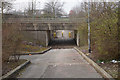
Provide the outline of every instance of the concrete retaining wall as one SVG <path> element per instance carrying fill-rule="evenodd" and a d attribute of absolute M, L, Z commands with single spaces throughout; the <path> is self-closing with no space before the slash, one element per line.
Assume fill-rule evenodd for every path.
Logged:
<path fill-rule="evenodd" d="M 52 35 L 50 34 L 53 34 L 52 31 L 48 30 L 46 31 L 22 31 L 22 32 L 24 36 L 24 40 L 36 43 L 38 43 L 44 46 L 48 46 L 50 41 L 50 39 L 51 41 L 53 37 L 51 37 Z M 63 35 L 65 38 L 69 38 L 69 32 L 71 32 L 71 38 L 74 38 L 77 44 L 77 46 L 79 46 L 80 40 L 79 39 L 79 35 L 78 31 L 74 30 L 76 31 L 67 30 L 67 32 L 65 29 L 65 33 L 64 31 Z M 64 30 L 58 30 L 57 34 L 55 35 L 58 37 L 62 37 L 62 31 Z"/>
<path fill-rule="evenodd" d="M 44 46 L 46 46 L 46 36 L 45 38 L 46 34 L 46 31 L 22 31 L 22 32 L 24 36 L 24 40 L 29 41 L 36 43 L 37 41 Z"/>
<path fill-rule="evenodd" d="M 80 46 L 80 36 L 78 31 L 76 30 L 74 30 L 74 36 L 77 46 Z"/>

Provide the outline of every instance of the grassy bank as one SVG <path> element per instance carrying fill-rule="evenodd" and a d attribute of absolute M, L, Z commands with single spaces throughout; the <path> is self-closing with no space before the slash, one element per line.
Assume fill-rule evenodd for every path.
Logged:
<path fill-rule="evenodd" d="M 27 60 L 22 59 L 18 61 L 17 62 L 13 60 L 12 60 L 8 62 L 4 62 L 2 65 L 2 75 L 4 75 L 10 71 L 14 69 L 20 65 L 27 61 Z"/>
<path fill-rule="evenodd" d="M 80 50 L 87 56 L 95 62 L 107 72 L 114 78 L 117 78 L 118 76 L 118 63 L 113 63 L 109 61 L 102 61 L 98 59 L 95 55 L 97 54 L 93 53 L 88 53 L 88 46 L 82 46 L 84 47 L 79 47 L 79 51 Z"/>
<path fill-rule="evenodd" d="M 47 49 L 46 47 L 35 46 L 29 45 L 22 45 L 22 50 L 21 51 L 25 53 L 34 52 L 39 52 L 43 51 Z"/>

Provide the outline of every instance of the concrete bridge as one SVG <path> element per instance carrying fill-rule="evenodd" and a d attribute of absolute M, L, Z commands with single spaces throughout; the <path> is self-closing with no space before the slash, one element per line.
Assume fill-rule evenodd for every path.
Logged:
<path fill-rule="evenodd" d="M 80 23 L 86 19 L 84 18 L 10 18 L 6 20 L 3 22 L 11 23 L 15 23 L 19 21 L 19 23 Z"/>
<path fill-rule="evenodd" d="M 12 24 L 16 23 L 20 23 L 21 25 L 20 29 L 23 31 L 25 37 L 27 38 L 29 37 L 35 39 L 33 40 L 37 40 L 41 43 L 46 46 L 48 46 L 50 42 L 52 39 L 52 35 L 55 30 L 71 30 L 75 33 L 73 33 L 74 37 L 73 37 L 76 42 L 77 46 L 79 46 L 79 39 L 78 28 L 78 24 L 85 22 L 85 19 L 83 18 L 43 18 L 45 19 L 37 18 L 10 18 L 6 20 L 5 19 L 4 23 Z"/>

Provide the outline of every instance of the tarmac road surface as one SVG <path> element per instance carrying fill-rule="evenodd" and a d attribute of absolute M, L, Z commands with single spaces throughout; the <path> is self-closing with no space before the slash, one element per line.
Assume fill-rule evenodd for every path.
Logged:
<path fill-rule="evenodd" d="M 44 54 L 38 55 L 31 55 L 31 56 L 29 55 L 21 56 L 22 59 L 28 59 L 32 62 L 31 63 L 24 71 L 23 70 L 20 76 L 17 77 L 20 78 L 102 78 L 102 76 L 98 73 L 97 72 L 87 61 L 83 59 L 83 58 L 75 49 L 71 48 L 72 49 L 53 49 L 49 51 Z"/>

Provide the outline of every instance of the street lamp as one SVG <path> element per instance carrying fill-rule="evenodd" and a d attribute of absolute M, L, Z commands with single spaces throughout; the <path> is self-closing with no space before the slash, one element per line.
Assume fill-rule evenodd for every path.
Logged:
<path fill-rule="evenodd" d="M 91 53 L 91 48 L 90 43 L 91 45 L 90 40 L 90 2 L 88 2 L 88 52 Z"/>

